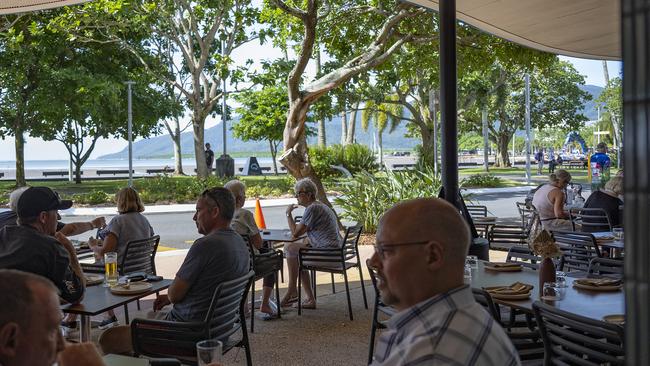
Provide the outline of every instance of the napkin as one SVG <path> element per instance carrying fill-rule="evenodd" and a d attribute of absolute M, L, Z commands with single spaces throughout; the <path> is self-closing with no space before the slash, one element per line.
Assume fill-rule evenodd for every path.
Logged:
<path fill-rule="evenodd" d="M 508 286 L 500 286 L 483 288 L 490 293 L 497 294 L 506 294 L 510 295 L 525 294 L 529 292 L 534 286 L 528 284 L 519 282 L 516 282 Z"/>
<path fill-rule="evenodd" d="M 499 268 L 512 267 L 521 267 L 521 264 L 517 263 L 507 262 L 486 262 L 485 265 L 491 267 Z"/>
<path fill-rule="evenodd" d="M 614 279 L 602 278 L 598 279 L 594 278 L 583 278 L 579 279 L 576 279 L 575 282 L 576 282 L 583 285 L 592 286 L 618 286 L 622 284 L 622 281 L 618 279 Z"/>

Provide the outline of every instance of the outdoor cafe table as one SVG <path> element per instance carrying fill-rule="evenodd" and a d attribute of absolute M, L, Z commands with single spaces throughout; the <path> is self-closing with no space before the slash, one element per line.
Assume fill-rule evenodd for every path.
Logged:
<path fill-rule="evenodd" d="M 602 320 L 604 316 L 608 315 L 625 313 L 624 291 L 602 292 L 577 289 L 573 287 L 573 281 L 578 278 L 566 277 L 567 284 L 566 295 L 564 299 L 556 301 L 543 301 L 562 310 L 593 319 Z M 533 311 L 532 304 L 540 298 L 538 271 L 526 268 L 518 272 L 495 272 L 484 269 L 484 262 L 480 260 L 478 269 L 473 269 L 470 286 L 474 288 L 481 289 L 485 287 L 510 285 L 516 282 L 520 282 L 533 285 L 530 298 L 523 300 L 508 300 L 492 299 L 497 303 L 529 313 Z"/>
<path fill-rule="evenodd" d="M 65 313 L 79 314 L 81 317 L 81 324 L 80 335 L 82 343 L 90 340 L 90 317 L 103 313 L 107 311 L 137 300 L 168 288 L 173 280 L 165 279 L 155 282 L 151 282 L 152 287 L 145 292 L 129 295 L 115 295 L 110 292 L 110 289 L 101 285 L 87 287 L 83 301 L 78 304 L 65 304 L 61 306 L 61 310 Z"/>
<path fill-rule="evenodd" d="M 290 229 L 264 229 L 260 231 L 262 239 L 272 244 L 272 246 L 275 246 L 275 243 L 282 242 L 294 242 L 302 239 L 307 235 L 301 235 L 300 237 L 294 238 L 291 233 Z"/>
<path fill-rule="evenodd" d="M 625 248 L 624 243 L 624 239 L 619 240 L 615 239 L 610 241 L 597 241 L 601 237 L 614 237 L 613 232 L 593 232 L 592 235 L 596 238 L 598 246 L 602 248 L 608 248 L 612 249 L 612 257 L 620 257 Z"/>

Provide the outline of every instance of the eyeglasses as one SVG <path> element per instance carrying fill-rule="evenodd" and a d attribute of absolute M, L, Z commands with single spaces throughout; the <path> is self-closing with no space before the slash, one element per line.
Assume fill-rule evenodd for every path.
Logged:
<path fill-rule="evenodd" d="M 388 249 L 388 251 L 393 250 L 392 248 L 398 247 L 405 246 L 424 245 L 433 242 L 430 240 L 425 241 L 406 242 L 400 243 L 390 243 L 382 244 L 378 243 L 374 244 L 375 252 L 383 261 L 385 258 L 385 253 Z"/>
<path fill-rule="evenodd" d="M 298 191 L 295 195 L 296 198 L 300 196 L 302 194 L 306 195 L 309 193 L 305 191 Z"/>

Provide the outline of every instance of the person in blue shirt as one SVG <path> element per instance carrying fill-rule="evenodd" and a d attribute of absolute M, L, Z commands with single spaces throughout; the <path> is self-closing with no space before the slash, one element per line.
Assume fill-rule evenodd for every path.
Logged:
<path fill-rule="evenodd" d="M 607 153 L 607 145 L 603 142 L 599 142 L 596 148 L 596 153 L 590 157 L 591 181 L 591 191 L 594 192 L 605 186 L 610 177 L 610 171 L 611 161 Z"/>

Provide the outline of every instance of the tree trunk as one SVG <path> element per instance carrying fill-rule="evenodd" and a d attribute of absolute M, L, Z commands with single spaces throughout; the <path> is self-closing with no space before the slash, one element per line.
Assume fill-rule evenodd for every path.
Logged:
<path fill-rule="evenodd" d="M 172 137 L 174 148 L 174 154 L 175 164 L 174 175 L 184 175 L 182 163 L 181 139 L 180 125 L 178 118 L 175 118 L 175 124 L 174 133 Z"/>
<path fill-rule="evenodd" d="M 72 159 L 74 165 L 75 175 L 75 183 L 77 184 L 81 184 L 81 168 L 82 164 L 78 156 L 76 159 Z"/>
<path fill-rule="evenodd" d="M 272 157 L 272 162 L 275 175 L 277 176 L 278 174 L 277 164 L 276 159 L 277 151 L 277 147 L 274 147 L 273 142 L 272 140 L 269 140 L 270 150 Z"/>
<path fill-rule="evenodd" d="M 15 143 L 16 167 L 15 171 L 16 179 L 16 186 L 21 187 L 26 185 L 25 175 L 24 158 L 24 145 L 25 141 L 23 136 L 22 121 L 17 120 L 15 126 L 14 137 L 15 135 Z"/>
<path fill-rule="evenodd" d="M 204 178 L 208 176 L 209 172 L 207 168 L 207 163 L 205 158 L 204 145 L 204 126 L 205 118 L 201 118 L 199 111 L 194 111 L 192 118 L 193 129 L 194 139 L 194 145 L 197 177 Z"/>
<path fill-rule="evenodd" d="M 613 127 L 614 133 L 613 140 L 614 138 L 614 147 L 618 149 L 618 168 L 622 167 L 621 166 L 621 159 L 620 159 L 622 143 L 622 138 L 619 120 L 616 114 L 610 111 L 610 116 Z M 609 82 L 610 82 L 608 70 L 607 61 L 603 59 L 602 63 L 606 86 L 609 86 Z"/>
<path fill-rule="evenodd" d="M 498 134 L 496 140 L 496 146 L 497 150 L 495 160 L 495 167 L 507 167 L 511 166 L 508 153 L 508 147 L 510 139 L 510 136 L 506 134 Z"/>
<path fill-rule="evenodd" d="M 378 148 L 379 160 L 380 165 L 384 166 L 383 165 L 383 132 L 378 130 L 377 133 Z"/>
<path fill-rule="evenodd" d="M 356 117 L 360 102 L 357 102 L 354 107 L 354 109 L 351 114 L 349 121 L 348 119 L 348 124 L 346 140 L 346 144 L 353 144 L 354 142 L 356 123 Z"/>
<path fill-rule="evenodd" d="M 341 114 L 341 145 L 345 145 L 346 144 L 348 131 L 347 130 L 348 123 L 347 118 L 347 111 L 343 111 Z"/>
<path fill-rule="evenodd" d="M 318 145 L 323 148 L 327 147 L 326 146 L 326 137 L 325 124 L 325 120 L 321 118 L 318 122 Z"/>

